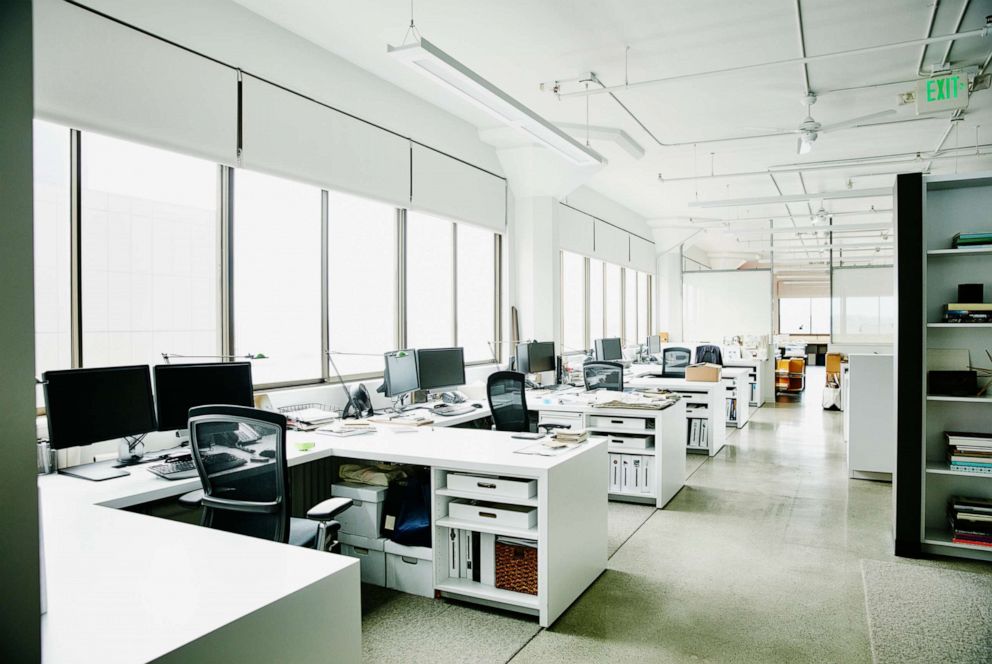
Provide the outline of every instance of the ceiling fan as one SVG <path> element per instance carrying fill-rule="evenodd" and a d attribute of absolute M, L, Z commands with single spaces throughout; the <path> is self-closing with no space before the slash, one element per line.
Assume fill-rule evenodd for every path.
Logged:
<path fill-rule="evenodd" d="M 797 134 L 797 153 L 803 155 L 810 152 L 813 144 L 820 134 L 858 126 L 870 121 L 898 113 L 895 109 L 891 109 L 856 117 L 843 121 L 824 125 L 815 120 L 811 114 L 811 107 L 816 101 L 816 95 L 811 94 L 802 99 L 807 111 L 806 117 L 796 129 L 774 129 L 773 131 L 782 134 Z"/>

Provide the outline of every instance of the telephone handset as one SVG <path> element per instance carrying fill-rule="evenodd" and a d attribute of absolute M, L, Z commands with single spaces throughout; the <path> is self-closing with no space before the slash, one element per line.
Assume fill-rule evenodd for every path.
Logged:
<path fill-rule="evenodd" d="M 358 419 L 374 415 L 371 398 L 370 394 L 364 384 L 361 383 L 351 389 L 349 402 L 346 405 L 342 414 L 342 419 L 353 417 Z"/>

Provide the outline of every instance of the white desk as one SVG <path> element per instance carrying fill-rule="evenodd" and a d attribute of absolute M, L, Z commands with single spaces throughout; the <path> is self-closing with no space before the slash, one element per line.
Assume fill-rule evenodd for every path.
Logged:
<path fill-rule="evenodd" d="M 755 408 L 760 407 L 768 400 L 773 398 L 774 392 L 774 372 L 771 358 L 764 360 L 754 358 L 750 359 L 724 360 L 724 368 L 744 368 L 748 370 L 748 382 L 750 387 L 749 404 Z"/>
<path fill-rule="evenodd" d="M 87 608 L 86 596 L 104 594 L 99 629 L 90 630 L 88 645 L 94 661 L 114 661 L 114 654 L 128 654 L 128 647 L 119 647 L 117 624 L 129 624 L 128 615 L 139 617 L 149 625 L 140 635 L 164 653 L 183 646 L 183 654 L 204 636 L 217 634 L 221 627 L 254 624 L 244 617 L 282 599 L 304 610 L 287 613 L 298 627 L 298 641 L 318 644 L 326 661 L 329 640 L 343 639 L 345 655 L 334 661 L 357 661 L 360 657 L 360 616 L 357 560 L 286 546 L 112 509 L 178 496 L 200 487 L 199 478 L 167 481 L 138 466 L 126 477 L 96 483 L 61 475 L 38 478 L 46 517 L 46 557 L 49 568 L 49 612 L 45 634 L 51 650 L 66 655 L 75 651 L 71 640 L 78 631 L 65 626 L 80 618 Z M 413 433 L 402 433 L 385 424 L 373 435 L 339 438 L 308 432 L 289 432 L 287 454 L 290 467 L 329 457 L 414 464 L 431 467 L 435 543 L 446 541 L 448 527 L 473 528 L 472 524 L 446 522 L 448 502 L 461 496 L 445 489 L 448 470 L 537 479 L 538 526 L 526 535 L 538 542 L 539 591 L 537 596 L 508 592 L 466 580 L 448 580 L 444 546 L 434 546 L 435 589 L 443 594 L 535 615 L 542 626 L 548 626 L 605 570 L 607 555 L 607 513 L 606 440 L 597 439 L 555 457 L 515 454 L 516 450 L 534 443 L 511 438 L 509 433 L 423 426 Z M 158 549 L 170 552 L 155 560 L 177 574 L 194 572 L 188 582 L 175 584 L 152 583 L 138 598 L 121 601 L 120 588 L 141 588 L 148 570 L 136 553 Z M 350 636 L 341 636 L 322 619 L 315 633 L 313 615 L 332 615 L 334 610 L 345 611 Z M 102 572 L 99 578 L 87 573 L 87 563 L 74 567 L 72 552 L 81 545 L 95 545 L 85 556 L 101 559 L 90 566 Z M 334 591 L 305 601 L 299 594 L 314 585 L 314 577 L 325 578 Z M 75 510 L 83 509 L 95 527 L 65 525 L 76 519 Z M 307 452 L 297 451 L 293 442 L 314 441 L 315 448 Z M 114 581 L 113 569 L 133 570 Z M 248 657 L 248 661 L 277 661 L 276 657 Z M 263 579 L 269 569 L 279 570 L 272 580 Z M 246 563 L 215 563 L 245 557 Z M 301 568 L 300 578 L 290 573 L 294 566 Z M 254 639 L 269 638 L 263 629 Z M 285 621 L 268 616 L 274 626 Z M 131 603 L 144 604 L 134 612 Z"/>
<path fill-rule="evenodd" d="M 686 428 L 683 438 L 685 449 L 694 452 L 704 452 L 711 456 L 716 455 L 724 446 L 726 438 L 726 385 L 722 382 L 708 382 L 690 381 L 680 378 L 664 378 L 648 376 L 640 376 L 625 379 L 625 386 L 636 389 L 645 388 L 667 389 L 681 395 L 686 404 Z M 706 420 L 707 435 L 701 444 L 692 445 L 691 434 L 692 419 Z"/>

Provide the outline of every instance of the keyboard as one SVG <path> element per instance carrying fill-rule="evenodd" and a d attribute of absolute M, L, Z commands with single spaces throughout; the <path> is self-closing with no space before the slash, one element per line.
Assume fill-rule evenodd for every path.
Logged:
<path fill-rule="evenodd" d="M 447 417 L 462 415 L 478 410 L 470 405 L 439 404 L 433 407 L 430 411 L 434 414 Z"/>
<path fill-rule="evenodd" d="M 176 480 L 197 477 L 198 473 L 191 456 L 187 456 L 149 467 L 149 471 L 168 480 Z M 204 461 L 207 471 L 211 474 L 226 471 L 246 464 L 247 460 L 229 453 L 223 452 L 204 457 Z"/>

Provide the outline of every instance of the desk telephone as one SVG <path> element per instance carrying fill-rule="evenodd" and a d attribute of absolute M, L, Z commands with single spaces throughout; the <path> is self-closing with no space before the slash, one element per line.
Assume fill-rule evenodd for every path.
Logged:
<path fill-rule="evenodd" d="M 460 404 L 467 401 L 467 397 L 460 391 L 446 391 L 441 393 L 441 399 L 443 403 L 450 404 Z"/>

